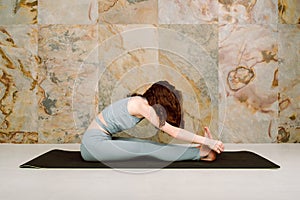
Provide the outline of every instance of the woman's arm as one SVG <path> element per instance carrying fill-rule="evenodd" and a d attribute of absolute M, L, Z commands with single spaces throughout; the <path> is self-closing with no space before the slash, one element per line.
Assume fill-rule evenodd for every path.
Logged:
<path fill-rule="evenodd" d="M 206 141 L 205 137 L 200 136 L 186 130 L 181 128 L 175 127 L 166 122 L 165 125 L 159 129 L 165 132 L 175 138 L 178 139 L 192 143 L 201 144 L 206 144 L 207 146 L 205 139 Z"/>
<path fill-rule="evenodd" d="M 224 151 L 224 146 L 222 142 L 220 141 L 211 139 L 207 137 L 200 136 L 181 128 L 175 127 L 167 123 L 159 129 L 167 133 L 173 137 L 177 139 L 183 140 L 185 141 L 203 145 L 206 145 L 211 149 L 218 153 L 220 153 Z"/>
<path fill-rule="evenodd" d="M 221 153 L 224 149 L 223 143 L 220 141 L 215 140 L 205 137 L 197 135 L 184 129 L 173 126 L 170 124 L 166 122 L 162 127 L 159 127 L 159 121 L 158 117 L 155 112 L 155 110 L 144 101 L 140 101 L 138 98 L 134 104 L 129 105 L 129 109 L 130 113 L 136 115 L 145 117 L 151 123 L 156 127 L 165 132 L 171 136 L 177 139 L 178 139 L 192 143 L 206 145 L 211 149 L 212 149 L 218 153 Z"/>

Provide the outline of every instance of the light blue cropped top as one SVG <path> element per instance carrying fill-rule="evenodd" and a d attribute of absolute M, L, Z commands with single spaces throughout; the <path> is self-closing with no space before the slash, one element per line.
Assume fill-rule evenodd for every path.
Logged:
<path fill-rule="evenodd" d="M 130 115 L 130 114 L 127 107 L 130 97 L 116 101 L 107 107 L 102 111 L 102 115 L 107 125 L 107 126 L 102 123 L 96 115 L 95 121 L 105 130 L 111 134 L 113 134 L 133 127 L 143 119 Z"/>

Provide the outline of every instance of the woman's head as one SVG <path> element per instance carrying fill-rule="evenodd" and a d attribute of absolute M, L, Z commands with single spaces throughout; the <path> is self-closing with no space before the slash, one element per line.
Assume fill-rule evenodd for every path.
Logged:
<path fill-rule="evenodd" d="M 182 112 L 181 108 L 182 102 L 182 97 L 181 92 L 175 89 L 175 87 L 166 81 L 160 81 L 155 83 L 148 89 L 145 92 L 142 96 L 143 97 L 147 99 L 149 105 L 153 107 L 155 111 L 159 118 L 159 127 L 163 126 L 164 125 L 166 121 L 170 124 L 179 127 L 183 127 L 184 125 L 182 117 Z"/>

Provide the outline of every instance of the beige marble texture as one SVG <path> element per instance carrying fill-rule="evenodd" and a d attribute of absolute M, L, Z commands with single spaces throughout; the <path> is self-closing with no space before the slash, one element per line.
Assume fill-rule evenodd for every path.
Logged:
<path fill-rule="evenodd" d="M 153 83 L 160 80 L 166 80 L 173 84 L 183 93 L 186 129 L 202 135 L 204 125 L 215 127 L 212 118 L 217 121 L 217 90 L 211 91 L 206 87 L 208 77 L 211 88 L 216 88 L 217 82 L 217 54 L 217 26 L 212 27 L 207 25 L 182 25 L 162 26 L 158 27 L 147 25 L 101 25 L 99 29 L 99 55 L 102 65 L 102 71 L 99 77 L 99 110 L 103 109 L 107 105 L 134 92 L 142 93 Z M 146 122 L 143 122 L 133 129 L 126 131 L 118 136 L 138 137 L 166 143 L 175 142 L 179 142 L 174 140 L 161 132 L 159 132 Z M 189 54 L 194 51 L 202 53 L 204 57 L 199 61 L 199 54 Z M 213 106 L 209 95 L 214 95 L 214 106 Z M 168 43 L 174 43 L 176 46 L 169 46 Z M 202 77 L 201 73 L 208 73 Z"/>
<path fill-rule="evenodd" d="M 227 111 L 220 113 L 220 119 L 225 119 L 219 122 L 220 130 L 223 134 L 225 142 L 245 143 L 262 142 L 275 142 L 277 134 L 278 102 L 278 56 L 277 25 L 241 25 L 234 24 L 230 25 L 222 25 L 219 30 L 219 63 L 220 85 L 219 87 L 220 93 L 225 93 L 220 100 L 220 107 Z"/>
<path fill-rule="evenodd" d="M 94 74 L 97 69 L 97 62 L 93 63 L 97 58 L 93 57 L 93 52 L 97 45 L 98 36 L 97 31 L 97 25 L 48 25 L 46 26 L 41 26 L 39 30 L 39 55 L 41 59 L 40 71 L 39 75 L 41 80 L 42 96 L 39 103 L 39 143 L 69 143 L 80 142 L 80 136 L 89 122 L 83 119 L 79 120 L 82 116 L 89 115 L 94 112 L 92 108 L 94 103 L 95 95 L 95 85 L 91 85 L 87 82 L 90 78 L 92 83 L 93 78 L 96 78 Z M 84 99 L 79 98 L 85 95 Z M 84 100 L 84 104 L 79 105 Z"/>
<path fill-rule="evenodd" d="M 0 25 L 24 24 L 36 24 L 37 22 L 38 8 L 38 0 L 20 0 L 22 1 L 16 0 L 1 0 L 0 3 Z"/>
<path fill-rule="evenodd" d="M 100 25 L 99 30 L 99 47 L 100 71 L 98 79 L 99 97 L 99 110 L 102 110 L 104 107 L 117 100 L 125 97 L 135 92 L 142 92 L 153 82 L 159 80 L 160 69 L 158 65 L 158 39 L 157 28 L 152 25 Z M 158 132 L 153 127 L 146 123 L 141 123 L 134 129 L 118 134 L 118 136 L 127 137 L 132 137 L 137 136 L 137 131 L 144 133 L 138 137 L 142 138 L 153 139 L 152 137 Z"/>
<path fill-rule="evenodd" d="M 223 24 L 229 23 L 252 24 L 270 24 L 277 23 L 278 15 L 277 4 L 277 0 L 219 0 L 219 22 Z"/>
<path fill-rule="evenodd" d="M 98 112 L 111 103 L 133 92 L 143 93 L 152 83 L 161 80 L 168 80 L 183 92 L 185 128 L 202 136 L 202 126 L 210 126 L 214 137 L 230 143 L 253 143 L 300 142 L 299 97 L 299 56 L 299 31 L 300 5 L 299 0 L 134 0 L 47 0 L 0 0 L 0 143 L 79 143 L 86 128 Z M 124 137 L 138 137 L 164 143 L 179 142 L 160 132 L 147 122 L 143 121 L 137 127 L 119 134 Z"/>
<path fill-rule="evenodd" d="M 38 17 L 39 24 L 93 24 L 97 23 L 98 17 L 98 7 L 97 0 L 66 0 L 62 1 L 58 0 L 39 0 L 38 10 L 39 8 Z"/>
<path fill-rule="evenodd" d="M 290 25 L 279 25 L 279 36 L 280 40 L 279 45 L 279 55 L 280 59 L 279 68 L 279 89 L 280 93 L 279 104 L 279 123 L 278 134 L 277 138 L 278 142 L 300 142 L 300 109 L 299 111 L 300 103 L 300 26 Z"/>
<path fill-rule="evenodd" d="M 300 4 L 299 0 L 278 0 L 278 6 L 279 22 L 283 24 L 300 24 Z"/>
<path fill-rule="evenodd" d="M 158 3 L 159 24 L 213 24 L 218 23 L 218 0 L 199 0 L 195 1 L 191 0 L 159 0 Z"/>
<path fill-rule="evenodd" d="M 111 24 L 158 24 L 158 5 L 157 0 L 98 0 L 99 21 L 102 25 L 104 23 Z"/>
<path fill-rule="evenodd" d="M 218 37 L 217 33 L 218 27 L 214 25 L 159 25 L 159 61 L 160 65 L 168 67 L 170 72 L 165 72 L 183 94 L 183 102 L 185 126 L 186 129 L 198 134 L 202 135 L 204 126 L 210 127 L 214 137 L 218 138 L 218 92 L 217 88 L 218 84 L 217 61 Z"/>
<path fill-rule="evenodd" d="M 40 88 L 38 81 L 38 65 L 40 61 L 37 55 L 37 41 L 38 31 L 36 25 L 16 25 L 12 26 L 1 26 L 0 29 L 0 105 L 0 142 L 25 143 L 38 143 L 38 117 L 37 113 L 38 95 Z"/>

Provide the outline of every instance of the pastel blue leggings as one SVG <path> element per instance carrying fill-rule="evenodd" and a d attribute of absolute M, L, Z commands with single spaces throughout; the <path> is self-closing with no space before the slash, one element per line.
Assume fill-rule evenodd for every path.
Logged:
<path fill-rule="evenodd" d="M 166 144 L 156 143 L 151 141 L 138 139 L 129 138 L 125 138 L 114 140 L 113 141 L 111 136 L 97 129 L 90 129 L 85 132 L 82 139 L 81 149 L 81 155 L 84 160 L 89 161 L 109 161 L 124 160 L 134 158 L 141 156 L 149 156 L 165 161 L 197 160 L 201 159 L 200 158 L 200 153 L 198 148 L 194 147 L 189 147 L 171 144 Z"/>

